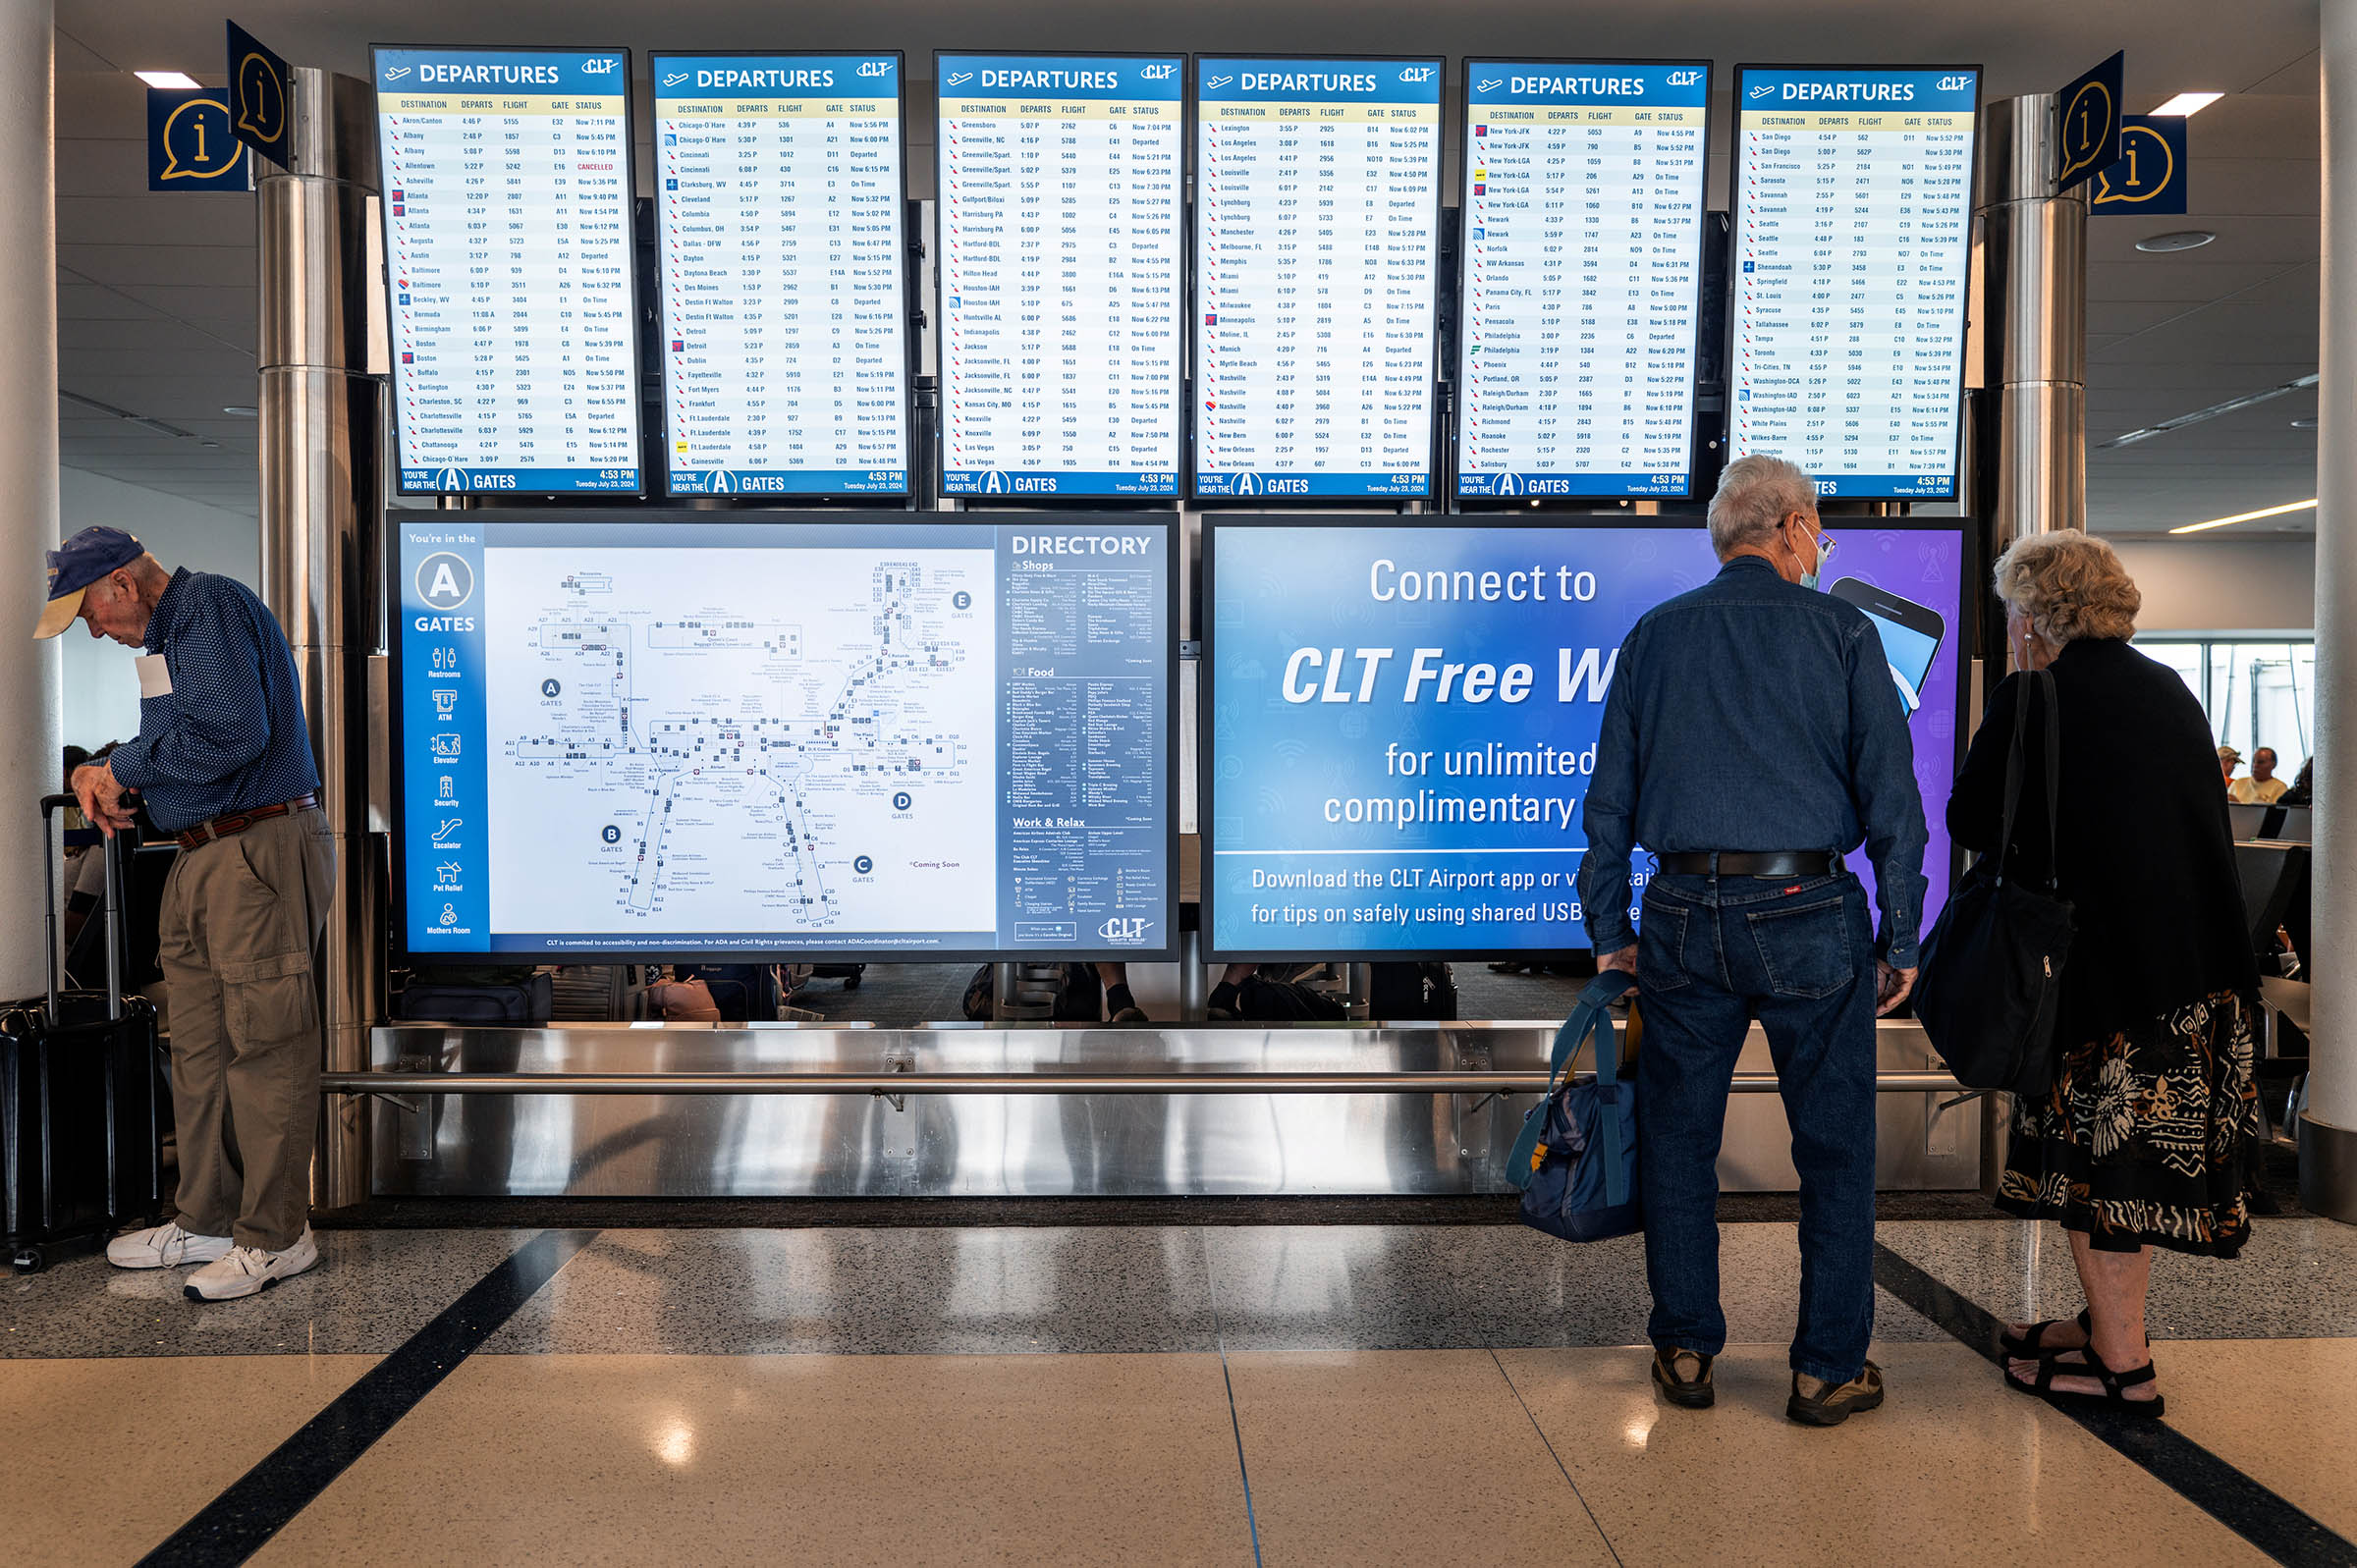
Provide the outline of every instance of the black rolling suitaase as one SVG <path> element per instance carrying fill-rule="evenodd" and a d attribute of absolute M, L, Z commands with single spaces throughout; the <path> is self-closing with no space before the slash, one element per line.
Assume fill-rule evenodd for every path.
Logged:
<path fill-rule="evenodd" d="M 43 843 L 49 984 L 44 1001 L 0 1009 L 0 1180 L 5 1180 L 5 1242 L 16 1270 L 37 1272 L 68 1243 L 100 1244 L 135 1217 L 153 1224 L 161 1216 L 161 1183 L 157 1089 L 157 1017 L 146 998 L 123 995 L 123 860 L 120 838 L 107 838 L 100 852 L 107 856 L 103 916 L 108 926 L 107 991 L 59 991 L 55 858 Z M 53 812 L 75 800 L 62 794 L 41 801 L 45 840 Z"/>

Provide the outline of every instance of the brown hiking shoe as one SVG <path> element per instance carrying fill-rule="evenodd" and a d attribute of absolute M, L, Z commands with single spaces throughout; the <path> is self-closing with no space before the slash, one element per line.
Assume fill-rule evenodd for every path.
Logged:
<path fill-rule="evenodd" d="M 1854 1413 L 1876 1409 L 1883 1403 L 1885 1391 L 1880 1368 L 1869 1359 L 1857 1379 L 1837 1384 L 1794 1372 L 1786 1416 L 1794 1422 L 1819 1427 L 1833 1427 L 1841 1423 Z"/>
<path fill-rule="evenodd" d="M 1715 1400 L 1712 1373 L 1713 1357 L 1686 1348 L 1671 1346 L 1657 1348 L 1652 1365 L 1652 1379 L 1663 1394 L 1672 1403 L 1687 1408 L 1710 1408 Z"/>

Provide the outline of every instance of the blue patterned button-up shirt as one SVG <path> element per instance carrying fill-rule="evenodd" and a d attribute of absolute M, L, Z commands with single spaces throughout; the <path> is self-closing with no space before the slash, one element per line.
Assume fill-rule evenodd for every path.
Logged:
<path fill-rule="evenodd" d="M 175 833 L 222 814 L 281 802 L 314 791 L 319 785 L 291 647 L 273 615 L 248 588 L 231 577 L 178 569 L 153 611 L 144 635 L 147 651 L 164 655 L 172 690 L 140 701 L 140 734 L 113 751 L 108 760 L 119 783 L 139 791 L 159 829 Z"/>

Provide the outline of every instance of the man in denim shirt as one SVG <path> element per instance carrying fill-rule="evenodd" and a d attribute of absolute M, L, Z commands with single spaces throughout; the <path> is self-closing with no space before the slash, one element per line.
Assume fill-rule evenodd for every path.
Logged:
<path fill-rule="evenodd" d="M 1646 1028 L 1639 1054 L 1640 1149 L 1655 1381 L 1673 1403 L 1698 1408 L 1712 1403 L 1711 1364 L 1727 1338 L 1719 1298 L 1716 1168 L 1732 1070 L 1752 1018 L 1764 1025 L 1780 1078 L 1801 1188 L 1802 1292 L 1787 1415 L 1823 1427 L 1882 1403 L 1880 1369 L 1865 1359 L 1873 1325 L 1876 1016 L 1904 1000 L 1915 975 L 1927 835 L 1903 706 L 1873 624 L 1853 605 L 1814 590 L 1834 543 L 1823 534 L 1811 478 L 1781 459 L 1752 455 L 1728 464 L 1708 514 L 1722 571 L 1710 584 L 1657 606 L 1635 624 L 1618 653 L 1583 817 L 1589 846 L 1579 876 L 1587 929 L 1602 965 L 1637 974 Z M 1641 941 L 1628 919 L 1632 845 L 1642 842 L 1660 861 L 1644 894 Z M 1877 942 L 1861 886 L 1840 858 L 1863 840 L 1873 864 L 1882 916 Z"/>

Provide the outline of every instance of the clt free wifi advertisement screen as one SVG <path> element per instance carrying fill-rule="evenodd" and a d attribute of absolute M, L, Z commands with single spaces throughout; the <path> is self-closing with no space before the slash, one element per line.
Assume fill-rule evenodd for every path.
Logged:
<path fill-rule="evenodd" d="M 905 514 L 783 514 L 789 521 L 714 522 L 689 512 L 604 521 L 594 514 L 396 514 L 398 838 L 405 945 L 414 956 L 518 955 L 545 960 L 824 954 L 883 961 L 1005 956 L 1167 958 L 1173 949 L 1174 531 L 1168 516 L 1034 515 L 1017 522 L 909 522 Z"/>
<path fill-rule="evenodd" d="M 1587 844 L 1581 817 L 1619 644 L 1647 609 L 1713 578 L 1719 567 L 1702 526 L 1213 518 L 1205 532 L 1204 932 L 1215 960 L 1453 958 L 1587 949 L 1575 874 Z M 1953 869 L 1944 811 L 1959 756 L 1967 564 L 1962 518 L 1832 520 L 1840 547 L 1825 586 L 1874 619 L 1908 719 L 1928 827 L 1926 931 L 1942 903 Z M 1872 870 L 1861 850 L 1848 860 L 1872 890 Z M 1651 862 L 1639 849 L 1632 904 Z"/>

